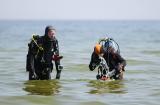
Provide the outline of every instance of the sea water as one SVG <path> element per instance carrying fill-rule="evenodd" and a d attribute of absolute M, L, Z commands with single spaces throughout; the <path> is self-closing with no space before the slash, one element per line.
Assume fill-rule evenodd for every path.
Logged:
<path fill-rule="evenodd" d="M 159 105 L 160 95 L 160 84 L 159 80 L 160 68 L 160 21 L 86 21 L 62 21 L 58 20 L 50 21 L 17 21 L 19 20 L 13 21 L 1 20 L 0 23 L 0 104 L 3 105 L 51 105 Z M 52 80 L 46 81 L 28 81 L 28 73 L 25 68 L 27 49 L 28 51 L 28 44 L 31 38 L 32 34 L 44 35 L 45 27 L 48 25 L 53 25 L 56 29 L 56 34 L 58 41 L 59 39 L 60 55 L 64 56 L 60 63 L 64 66 L 61 76 L 61 80 L 55 80 L 55 66 L 52 75 Z M 120 46 L 121 55 L 127 60 L 127 64 L 124 75 L 124 80 L 116 81 L 97 81 L 96 78 L 97 70 L 89 71 L 88 65 L 90 61 L 91 53 L 93 52 L 93 48 L 100 38 L 103 38 L 107 36 L 112 37 Z"/>

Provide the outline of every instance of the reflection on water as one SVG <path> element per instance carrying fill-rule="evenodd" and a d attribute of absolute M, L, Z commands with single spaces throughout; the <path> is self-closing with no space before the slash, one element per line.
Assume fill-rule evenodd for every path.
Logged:
<path fill-rule="evenodd" d="M 28 81 L 23 84 L 25 84 L 25 88 L 22 89 L 28 92 L 32 95 L 52 95 L 56 94 L 60 92 L 59 89 L 61 86 L 60 86 L 58 81 L 54 80 L 31 80 L 33 81 Z"/>
<path fill-rule="evenodd" d="M 118 80 L 110 81 L 106 81 L 92 80 L 94 81 L 90 81 L 88 86 L 91 87 L 93 87 L 93 89 L 92 89 L 87 93 L 94 94 L 98 94 L 109 93 L 113 93 L 122 94 L 126 93 L 125 87 L 124 86 L 123 81 Z"/>

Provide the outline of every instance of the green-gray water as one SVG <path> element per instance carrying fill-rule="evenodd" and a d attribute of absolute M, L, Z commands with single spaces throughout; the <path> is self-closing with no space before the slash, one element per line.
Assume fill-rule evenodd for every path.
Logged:
<path fill-rule="evenodd" d="M 160 75 L 159 77 L 160 71 L 160 35 L 160 21 L 0 21 L 0 91 L 0 104 L 3 105 L 50 105 L 125 105 L 159 105 L 160 95 L 160 81 L 159 83 Z M 64 57 L 61 63 L 64 67 L 60 80 L 54 80 L 55 76 L 55 70 L 53 71 L 52 76 L 52 80 L 48 81 L 28 81 L 28 74 L 25 70 L 25 66 L 27 50 L 27 44 L 33 32 L 42 35 L 43 35 L 45 26 L 50 24 L 53 25 L 57 30 L 57 36 L 59 41 L 60 47 L 60 52 Z M 127 64 L 126 71 L 124 76 L 124 80 L 118 81 L 97 81 L 95 77 L 98 71 L 89 71 L 88 66 L 93 47 L 99 38 L 107 36 L 106 35 L 114 38 L 119 44 L 121 51 L 122 56 L 127 60 Z"/>

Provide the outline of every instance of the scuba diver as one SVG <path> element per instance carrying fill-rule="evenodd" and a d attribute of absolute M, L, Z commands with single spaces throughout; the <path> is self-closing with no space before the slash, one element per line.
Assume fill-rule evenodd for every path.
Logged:
<path fill-rule="evenodd" d="M 58 40 L 56 38 L 56 31 L 52 26 L 48 26 L 45 28 L 45 32 L 44 36 L 34 35 L 33 36 L 31 41 L 28 45 L 28 50 L 26 66 L 26 71 L 30 72 L 29 73 L 29 80 L 50 80 L 51 78 L 51 73 L 53 69 L 53 65 L 52 61 L 55 61 L 55 65 L 57 73 L 56 75 L 56 79 L 60 79 L 61 71 L 63 68 L 64 67 L 60 65 L 60 60 L 64 57 L 59 55 L 59 51 Z"/>
<path fill-rule="evenodd" d="M 123 72 L 125 71 L 126 61 L 120 54 L 120 51 L 119 46 L 114 39 L 110 38 L 107 37 L 107 38 L 100 39 L 99 43 L 96 44 L 94 48 L 94 50 L 92 54 L 91 59 L 89 66 L 89 68 L 92 72 L 98 65 L 98 73 L 96 77 L 97 77 L 97 79 L 105 80 L 108 79 L 113 79 L 117 80 L 119 79 L 123 79 Z"/>

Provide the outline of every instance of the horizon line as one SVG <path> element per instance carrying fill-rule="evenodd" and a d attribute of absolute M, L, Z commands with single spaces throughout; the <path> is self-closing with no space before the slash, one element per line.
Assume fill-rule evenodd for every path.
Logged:
<path fill-rule="evenodd" d="M 0 21 L 160 21 L 160 19 L 0 19 Z"/>

